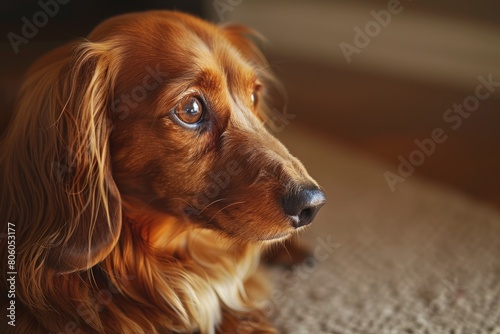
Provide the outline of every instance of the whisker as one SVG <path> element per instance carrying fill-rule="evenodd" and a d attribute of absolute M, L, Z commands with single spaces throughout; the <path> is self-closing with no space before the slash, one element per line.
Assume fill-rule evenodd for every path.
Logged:
<path fill-rule="evenodd" d="M 290 260 L 293 262 L 292 256 L 291 255 L 289 251 L 286 246 L 286 240 L 282 240 L 281 243 L 283 247 L 288 255 Z"/>
<path fill-rule="evenodd" d="M 183 199 L 178 197 L 179 198 L 172 198 L 172 200 L 179 200 L 185 203 L 189 206 L 192 206 L 190 203 Z"/>
<path fill-rule="evenodd" d="M 201 210 L 198 214 L 199 215 L 201 215 L 202 212 L 210 206 L 220 201 L 227 200 L 227 198 L 220 198 L 222 199 L 214 200 L 214 201 L 210 203 Z"/>
<path fill-rule="evenodd" d="M 214 219 L 217 214 L 231 206 L 244 203 L 244 201 L 239 201 L 241 202 L 235 202 L 224 207 L 215 213 L 212 217 L 208 222 L 209 223 Z"/>

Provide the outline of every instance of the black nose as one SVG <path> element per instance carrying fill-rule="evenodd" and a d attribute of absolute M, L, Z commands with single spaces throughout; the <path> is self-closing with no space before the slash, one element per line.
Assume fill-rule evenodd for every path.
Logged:
<path fill-rule="evenodd" d="M 297 228 L 310 224 L 321 207 L 322 207 L 326 200 L 324 193 L 320 189 L 308 187 L 307 188 L 303 187 L 298 192 L 294 191 L 287 194 L 282 198 L 282 207 L 286 215 L 287 215 L 291 218 L 293 226 Z"/>

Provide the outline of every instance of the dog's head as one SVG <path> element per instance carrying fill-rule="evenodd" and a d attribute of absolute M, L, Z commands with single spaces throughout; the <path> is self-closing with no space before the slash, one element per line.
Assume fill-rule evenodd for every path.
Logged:
<path fill-rule="evenodd" d="M 260 52 L 245 36 L 249 31 L 240 27 L 219 27 L 184 14 L 169 12 L 148 12 L 120 16 L 104 22 L 91 33 L 87 41 L 68 45 L 50 54 L 37 63 L 28 75 L 18 113 L 4 147 L 22 147 L 23 157 L 13 149 L 5 153 L 5 172 L 14 180 L 6 191 L 19 202 L 32 203 L 34 211 L 44 212 L 38 222 L 24 238 L 49 249 L 49 263 L 59 268 L 74 270 L 90 267 L 105 257 L 117 242 L 121 228 L 122 212 L 140 227 L 148 221 L 176 220 L 181 224 L 189 224 L 218 231 L 236 240 L 251 241 L 278 240 L 289 236 L 302 227 L 310 223 L 326 198 L 298 160 L 266 130 L 263 121 L 278 116 L 269 106 L 267 93 L 275 88 L 266 62 Z M 27 209 L 8 219 L 32 220 Z M 32 187 L 21 196 L 15 183 Z M 63 173 L 53 176 L 54 165 L 64 167 Z M 19 170 L 13 162 L 16 158 L 25 167 Z M 54 243 L 56 235 L 64 235 Z M 60 221 L 49 226 L 48 221 Z"/>
<path fill-rule="evenodd" d="M 274 88 L 265 59 L 244 35 L 247 31 L 240 27 L 218 27 L 192 17 L 176 13 L 157 13 L 115 19 L 107 22 L 95 30 L 92 36 L 106 37 L 112 28 L 122 40 L 125 48 L 115 91 L 115 113 L 113 117 L 114 128 L 111 139 L 114 178 L 124 199 L 140 206 L 148 206 L 159 212 L 188 220 L 205 227 L 222 231 L 230 236 L 252 241 L 278 239 L 291 235 L 295 230 L 310 223 L 325 200 L 315 181 L 311 179 L 301 163 L 288 152 L 286 148 L 265 129 L 262 120 L 279 116 L 280 111 L 271 109 L 267 104 L 266 92 Z"/>

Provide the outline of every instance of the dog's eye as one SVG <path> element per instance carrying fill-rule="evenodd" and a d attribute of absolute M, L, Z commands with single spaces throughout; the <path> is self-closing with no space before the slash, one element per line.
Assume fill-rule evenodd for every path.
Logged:
<path fill-rule="evenodd" d="M 203 115 L 203 105 L 199 99 L 195 97 L 191 96 L 181 101 L 174 111 L 174 112 L 178 119 L 184 123 L 189 124 L 194 124 L 200 121 Z"/>
<path fill-rule="evenodd" d="M 259 99 L 259 92 L 261 88 L 261 86 L 260 84 L 256 84 L 253 91 L 251 95 L 251 101 L 254 107 L 254 108 L 258 105 Z"/>
<path fill-rule="evenodd" d="M 256 91 L 254 91 L 251 95 L 251 101 L 254 107 L 257 105 L 258 101 L 258 96 Z"/>

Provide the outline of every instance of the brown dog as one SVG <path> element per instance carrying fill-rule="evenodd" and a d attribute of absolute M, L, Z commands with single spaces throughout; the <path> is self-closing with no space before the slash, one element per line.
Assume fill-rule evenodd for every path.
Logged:
<path fill-rule="evenodd" d="M 266 91 L 273 89 L 273 81 L 263 57 L 253 44 L 243 36 L 248 30 L 241 27 L 219 27 L 181 13 L 159 11 L 119 16 L 103 22 L 85 40 L 66 45 L 45 56 L 31 68 L 24 83 L 15 117 L 2 143 L 0 160 L 2 188 L 1 219 L 4 233 L 16 236 L 16 333 L 219 333 L 274 332 L 272 325 L 257 314 L 264 289 L 256 273 L 262 246 L 286 239 L 310 223 L 326 198 L 298 160 L 264 128 L 260 117 L 267 112 Z M 7 263 L 7 238 L 2 238 L 2 263 Z M 2 296 L 6 296 L 10 286 L 3 286 Z M 3 269 L 2 283 L 9 277 Z M 16 231 L 7 230 L 8 221 Z"/>

